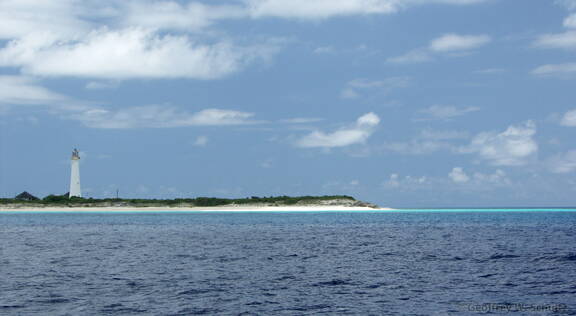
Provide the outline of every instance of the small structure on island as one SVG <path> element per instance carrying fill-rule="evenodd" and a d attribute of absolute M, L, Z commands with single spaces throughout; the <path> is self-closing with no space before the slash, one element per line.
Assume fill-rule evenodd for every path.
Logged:
<path fill-rule="evenodd" d="M 71 171 L 70 186 L 69 197 L 82 197 L 80 181 L 80 158 L 78 150 L 74 149 L 72 153 L 71 162 Z"/>
<path fill-rule="evenodd" d="M 27 201 L 35 201 L 40 199 L 36 197 L 29 193 L 25 191 L 19 194 L 15 197 L 16 200 Z"/>

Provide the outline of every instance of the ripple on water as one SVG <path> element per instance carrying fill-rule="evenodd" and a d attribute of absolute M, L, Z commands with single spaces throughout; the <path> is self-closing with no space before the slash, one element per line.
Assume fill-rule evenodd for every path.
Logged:
<path fill-rule="evenodd" d="M 502 302 L 530 304 L 572 304 L 576 288 L 571 280 L 576 280 L 576 254 L 573 249 L 576 239 L 576 214 L 465 214 L 436 213 L 388 214 L 369 213 L 353 214 L 248 214 L 78 215 L 33 217 L 21 215 L 0 218 L 0 270 L 2 274 L 0 286 L 0 315 L 130 314 L 153 315 L 303 315 L 316 314 L 339 315 L 477 315 L 465 309 L 466 304 Z M 574 314 L 573 306 L 564 315 Z"/>

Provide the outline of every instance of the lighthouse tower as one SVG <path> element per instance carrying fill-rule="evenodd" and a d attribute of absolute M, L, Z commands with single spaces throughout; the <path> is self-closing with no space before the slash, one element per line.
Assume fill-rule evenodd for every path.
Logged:
<path fill-rule="evenodd" d="M 78 197 L 82 197 L 81 191 L 80 180 L 80 167 L 79 169 L 80 158 L 78 150 L 74 149 L 72 153 L 71 162 L 71 177 L 70 181 L 69 198 L 74 196 Z"/>

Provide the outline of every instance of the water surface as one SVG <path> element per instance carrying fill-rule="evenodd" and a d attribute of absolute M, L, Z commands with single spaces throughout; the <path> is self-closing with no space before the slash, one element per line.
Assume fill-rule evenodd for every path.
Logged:
<path fill-rule="evenodd" d="M 526 210 L 502 211 L 448 211 L 428 210 L 404 212 L 336 212 L 212 213 L 208 212 L 172 213 L 26 213 L 18 212 L 0 213 L 0 315 L 40 315 L 181 315 L 185 314 L 260 315 L 307 315 L 311 314 L 344 315 L 479 315 L 478 308 L 489 304 L 561 307 L 559 311 L 518 312 L 517 315 L 576 315 L 573 303 L 576 291 L 576 212 L 568 210 L 531 212 Z"/>

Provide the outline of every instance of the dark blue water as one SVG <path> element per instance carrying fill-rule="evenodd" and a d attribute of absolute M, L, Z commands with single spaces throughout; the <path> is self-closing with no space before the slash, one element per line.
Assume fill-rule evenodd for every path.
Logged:
<path fill-rule="evenodd" d="M 576 212 L 502 212 L 272 213 L 190 213 L 142 214 L 0 213 L 0 315 L 311 315 L 459 315 L 506 314 L 505 307 L 517 315 L 576 315 Z"/>

